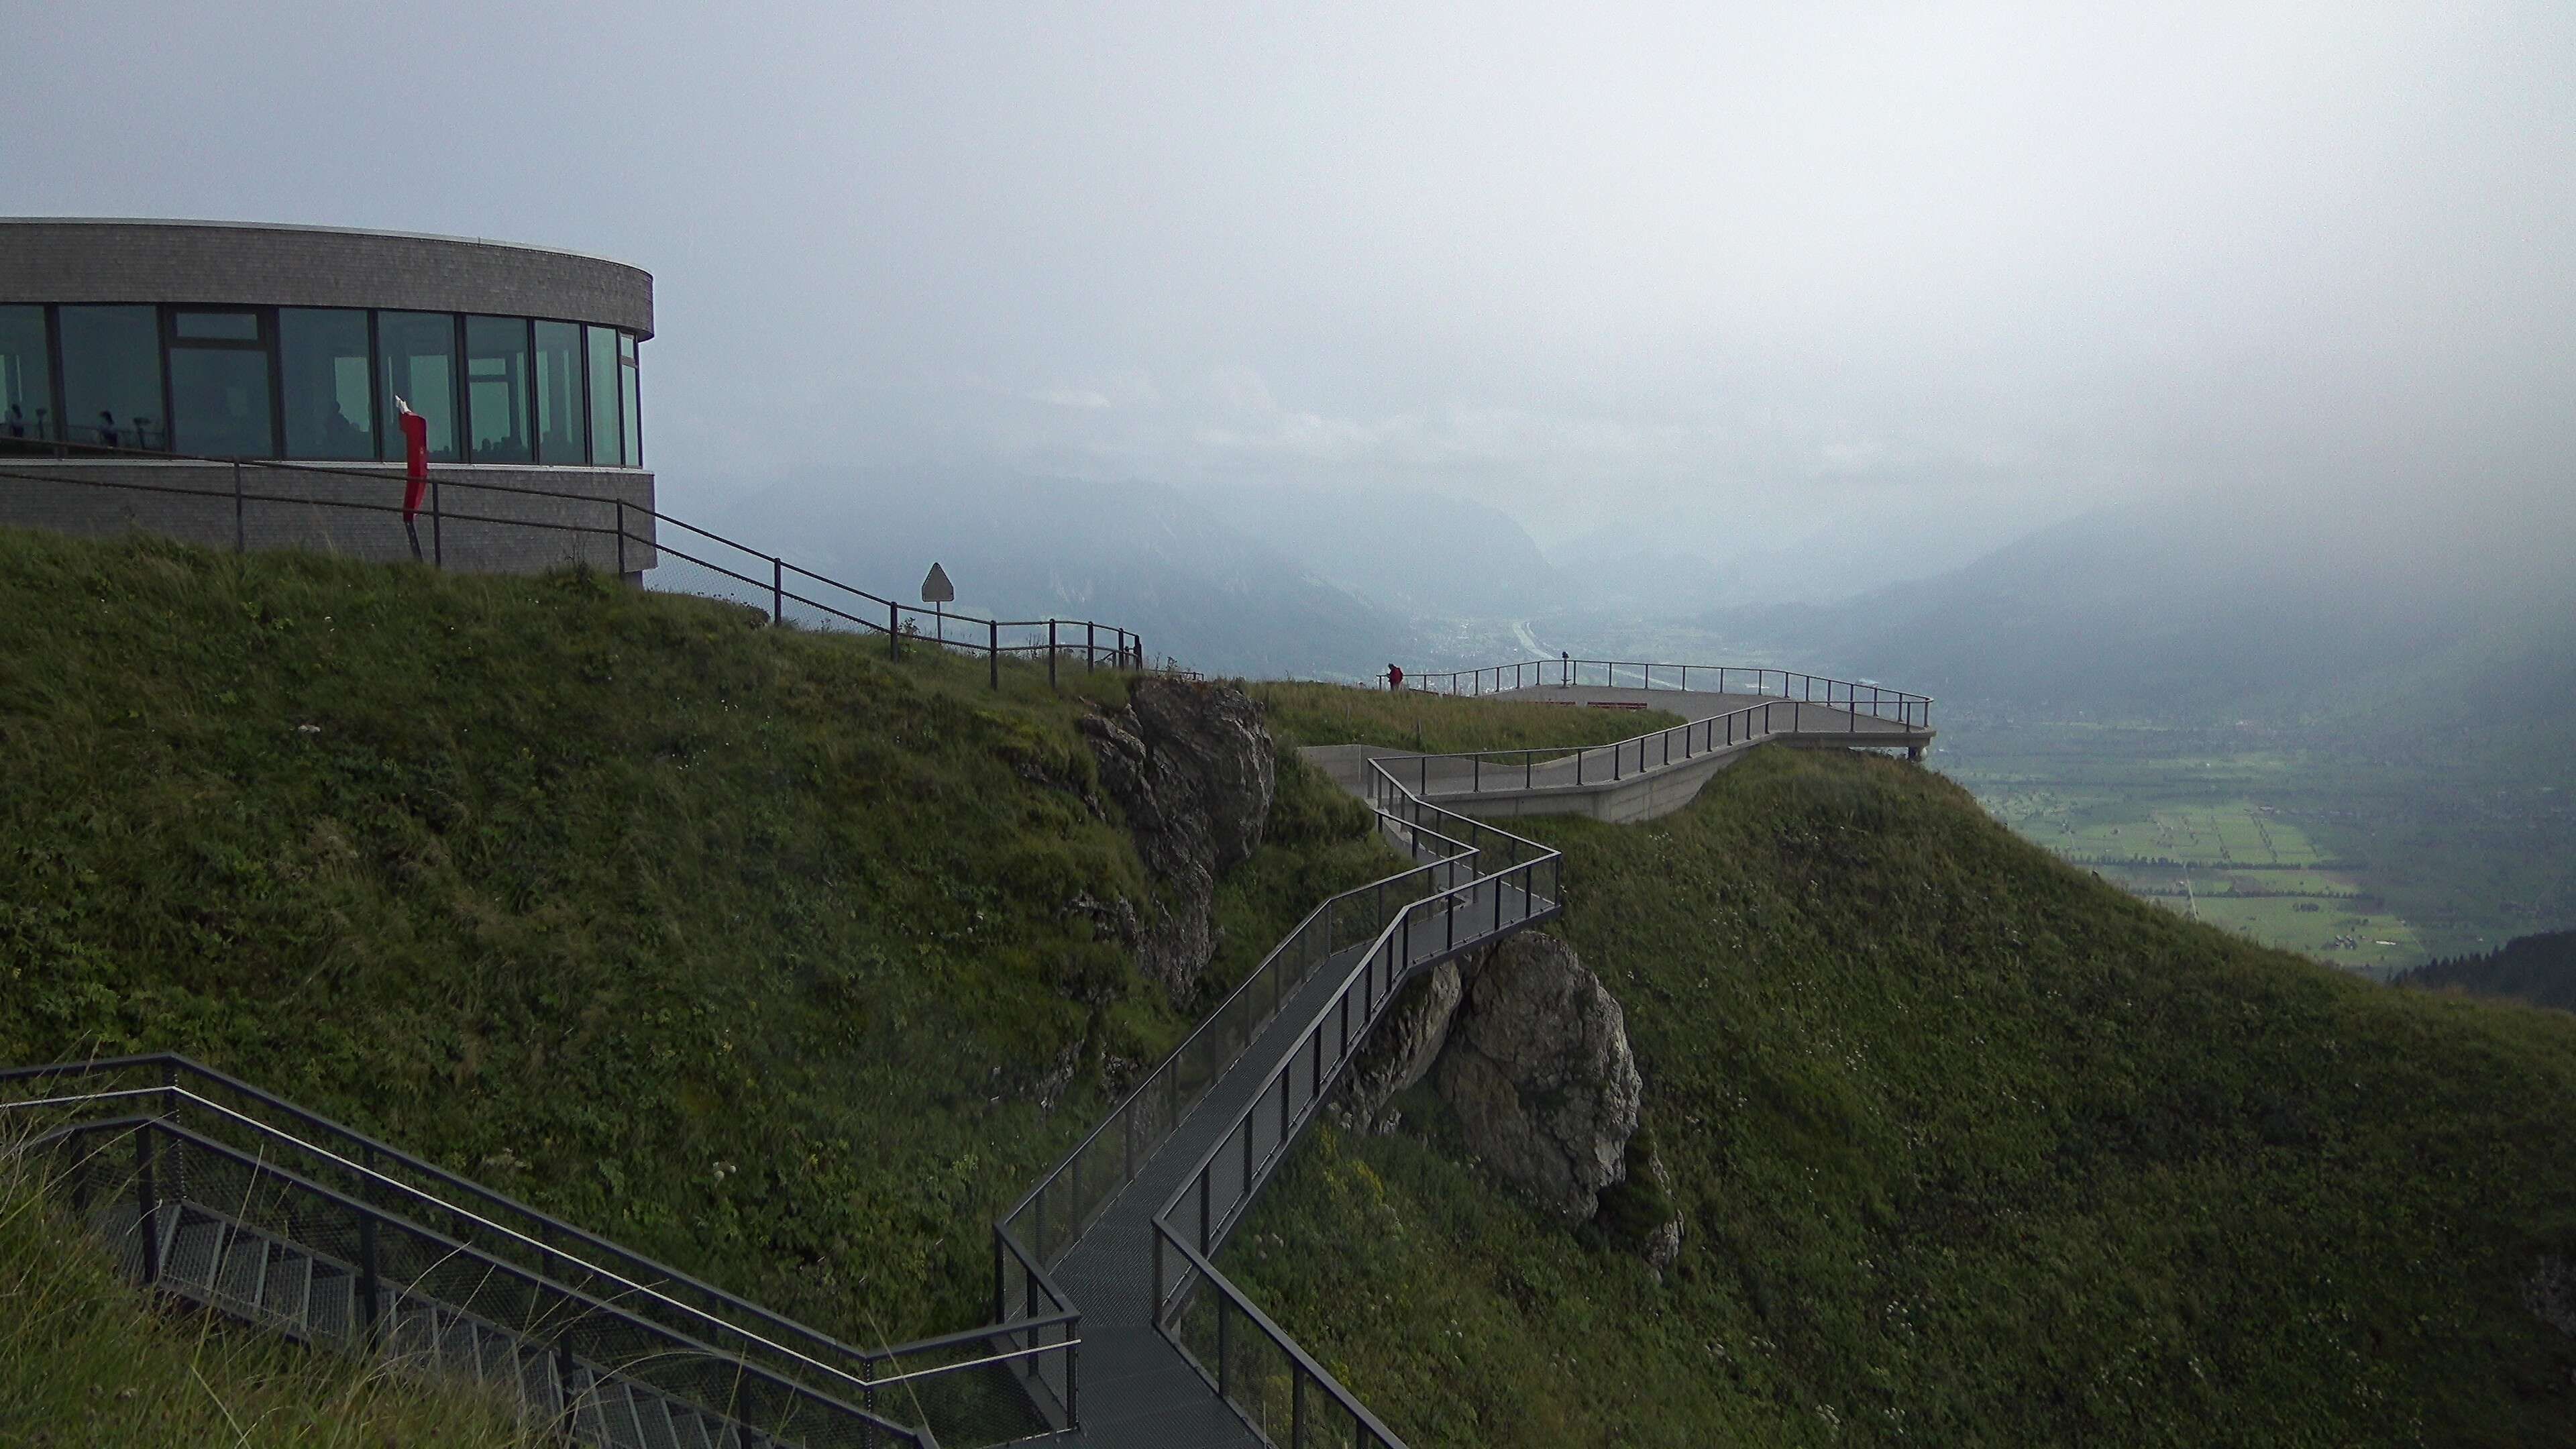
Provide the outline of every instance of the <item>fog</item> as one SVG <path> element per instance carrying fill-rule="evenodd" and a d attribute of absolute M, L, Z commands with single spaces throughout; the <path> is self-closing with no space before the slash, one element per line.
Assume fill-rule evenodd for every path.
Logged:
<path fill-rule="evenodd" d="M 1832 539 L 1840 569 L 1924 573 L 2100 505 L 2213 493 L 2418 528 L 2565 530 L 2576 357 L 2576 6 L 2521 4 L 1265 7 L 1182 5 L 83 6 L 79 14 L 8 0 L 12 80 L 0 98 L 0 213 L 240 218 L 484 235 L 617 256 L 656 274 L 660 331 L 645 351 L 647 448 L 671 507 L 714 511 L 775 482 L 1003 473 L 1213 489 L 1414 488 L 1500 507 L 1559 557 L 1614 556 L 1627 541 L 1720 559 Z"/>

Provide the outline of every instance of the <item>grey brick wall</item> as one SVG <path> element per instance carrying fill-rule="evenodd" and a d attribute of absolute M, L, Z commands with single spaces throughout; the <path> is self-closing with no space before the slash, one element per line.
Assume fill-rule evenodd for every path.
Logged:
<path fill-rule="evenodd" d="M 209 547 L 248 549 L 302 548 L 379 561 L 408 560 L 411 550 L 399 511 L 405 485 L 399 465 L 326 473 L 244 464 L 237 524 L 234 471 L 230 466 L 187 463 L 56 461 L 30 457 L 0 457 L 0 524 L 99 538 L 141 530 Z M 417 522 L 424 558 L 438 553 L 448 568 L 478 572 L 533 573 L 577 562 L 632 575 L 656 566 L 652 474 L 627 470 L 475 468 L 432 468 L 438 487 Z M 626 543 L 616 537 L 623 500 Z M 500 489 L 540 489 L 540 497 Z"/>
<path fill-rule="evenodd" d="M 623 263 L 505 243 L 372 232 L 207 222 L 25 219 L 0 218 L 0 302 L 151 302 L 392 308 L 550 317 L 621 327 L 649 337 L 653 330 L 652 278 L 646 271 Z"/>

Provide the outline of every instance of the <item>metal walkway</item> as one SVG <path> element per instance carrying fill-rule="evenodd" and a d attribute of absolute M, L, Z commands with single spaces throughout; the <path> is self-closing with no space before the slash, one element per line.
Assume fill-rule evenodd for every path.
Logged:
<path fill-rule="evenodd" d="M 1286 999 L 1269 1024 L 1063 1259 L 1055 1279 L 1082 1308 L 1081 1429 L 1049 1442 L 1092 1449 L 1259 1449 L 1263 1441 L 1154 1323 L 1154 1216 L 1252 1103 L 1281 1061 L 1294 1053 L 1313 1019 L 1329 1005 L 1367 948 L 1354 946 L 1332 956 Z M 1508 884 L 1492 883 L 1467 893 L 1451 911 L 1464 922 L 1481 923 L 1494 915 L 1498 890 L 1506 929 L 1462 932 L 1455 947 L 1425 931 L 1406 966 L 1407 973 L 1508 936 L 1528 919 L 1527 900 Z"/>

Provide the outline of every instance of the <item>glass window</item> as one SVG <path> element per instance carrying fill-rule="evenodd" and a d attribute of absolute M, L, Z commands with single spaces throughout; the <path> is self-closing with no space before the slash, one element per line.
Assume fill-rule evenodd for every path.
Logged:
<path fill-rule="evenodd" d="M 589 461 L 580 327 L 574 323 L 539 321 L 534 324 L 535 353 L 537 461 L 547 464 L 580 464 Z"/>
<path fill-rule="evenodd" d="M 467 414 L 472 444 L 470 460 L 477 463 L 525 463 L 531 461 L 529 323 L 525 318 L 470 316 L 465 319 Z"/>
<path fill-rule="evenodd" d="M 63 306 L 58 311 L 65 406 L 64 427 L 69 441 L 127 448 L 165 449 L 169 432 L 164 419 L 160 339 L 155 307 L 147 306 L 79 306 Z"/>
<path fill-rule="evenodd" d="M 270 457 L 275 455 L 268 355 L 257 313 L 173 311 L 169 360 L 174 450 L 185 453 L 229 457 Z"/>
<path fill-rule="evenodd" d="M 621 333 L 619 337 L 622 381 L 622 454 L 624 466 L 642 467 L 640 422 L 639 369 L 636 354 L 636 343 L 633 335 Z"/>
<path fill-rule="evenodd" d="M 386 311 L 378 313 L 378 343 L 382 366 L 381 427 L 390 459 L 403 457 L 396 399 L 401 398 L 428 420 L 428 457 L 435 462 L 460 462 L 456 421 L 455 320 L 453 314 Z"/>
<path fill-rule="evenodd" d="M 587 329 L 592 460 L 603 466 L 615 466 L 623 454 L 618 402 L 621 393 L 616 335 L 610 328 L 592 327 Z"/>
<path fill-rule="evenodd" d="M 367 316 L 363 310 L 281 308 L 278 322 L 286 448 L 289 458 L 316 460 L 368 460 L 378 457 L 369 369 Z"/>
<path fill-rule="evenodd" d="M 0 446 L 54 437 L 51 370 L 44 310 L 41 306 L 0 306 Z"/>

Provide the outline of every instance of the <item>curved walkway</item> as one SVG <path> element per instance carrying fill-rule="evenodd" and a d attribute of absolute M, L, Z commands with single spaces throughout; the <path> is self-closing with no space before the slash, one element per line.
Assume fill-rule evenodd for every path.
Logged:
<path fill-rule="evenodd" d="M 1776 742 L 1825 747 L 1900 749 L 1921 760 L 1936 734 L 1929 721 L 1929 699 L 1884 690 L 1885 699 L 1834 702 L 1665 687 L 1548 684 L 1485 690 L 1481 698 L 1680 713 L 1686 724 L 1584 749 L 1550 748 L 1431 755 L 1359 745 L 1305 747 L 1300 755 L 1346 788 L 1361 790 L 1371 765 L 1384 768 L 1428 802 L 1486 818 L 1573 812 L 1619 823 L 1650 819 L 1687 806 L 1708 779 L 1754 746 Z"/>

